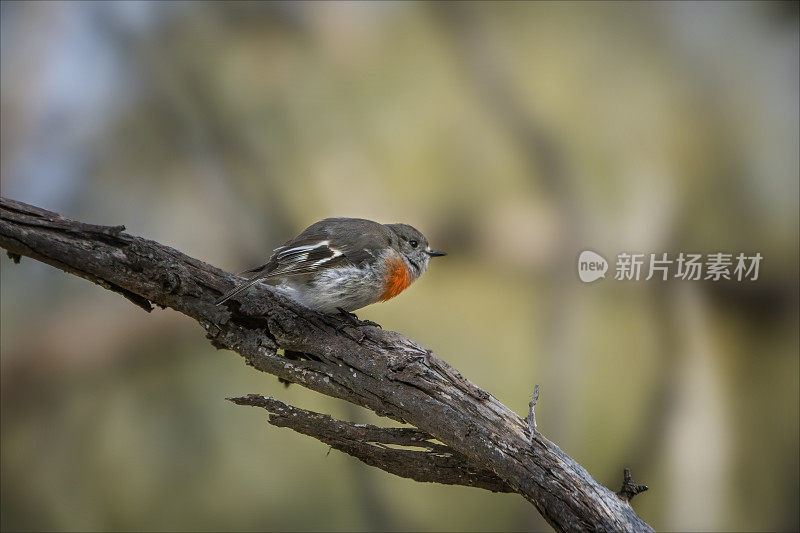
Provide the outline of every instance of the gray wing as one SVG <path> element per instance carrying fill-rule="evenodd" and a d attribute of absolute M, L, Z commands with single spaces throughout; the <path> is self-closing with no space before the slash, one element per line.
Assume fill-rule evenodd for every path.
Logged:
<path fill-rule="evenodd" d="M 391 242 L 392 232 L 382 224 L 364 219 L 336 218 L 323 220 L 310 226 L 299 235 L 274 251 L 267 263 L 242 273 L 267 278 L 294 276 L 312 273 L 320 269 L 350 265 L 360 267 L 371 260 Z"/>

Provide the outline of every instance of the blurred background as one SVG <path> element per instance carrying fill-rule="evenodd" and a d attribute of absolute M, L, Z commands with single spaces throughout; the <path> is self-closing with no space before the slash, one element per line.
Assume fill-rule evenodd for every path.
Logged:
<path fill-rule="evenodd" d="M 619 489 L 624 466 L 651 489 L 633 502 L 638 513 L 658 530 L 798 530 L 798 459 L 798 3 L 335 3 L 143 3 L 3 2 L 0 13 L 1 194 L 95 224 L 117 224 L 232 272 L 261 264 L 273 248 L 323 216 L 349 216 L 414 224 L 448 254 L 402 297 L 358 312 L 421 343 L 522 415 L 535 383 L 540 384 L 539 429 L 610 488 Z M 548 526 L 522 497 L 413 482 L 370 468 L 305 436 L 266 425 L 265 412 L 231 405 L 224 397 L 257 392 L 349 420 L 391 425 L 364 410 L 258 373 L 231 352 L 213 350 L 197 324 L 173 311 L 143 312 L 111 292 L 29 259 L 15 265 L 2 255 L 1 305 L 1 526 L 3 530 L 393 530 L 416 531 L 549 530 Z M 575 259 L 586 248 L 613 260 L 619 252 L 760 252 L 764 257 L 757 282 L 578 281 Z"/>

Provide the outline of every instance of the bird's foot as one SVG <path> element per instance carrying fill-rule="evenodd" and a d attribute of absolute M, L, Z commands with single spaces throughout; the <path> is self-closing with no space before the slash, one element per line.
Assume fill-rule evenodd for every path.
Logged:
<path fill-rule="evenodd" d="M 382 329 L 381 325 L 373 321 L 367 320 L 362 320 L 358 318 L 356 314 L 347 311 L 340 307 L 336 308 L 342 316 L 353 326 L 356 327 L 373 326 Z M 346 324 L 343 324 L 339 326 L 342 328 L 346 326 Z"/>

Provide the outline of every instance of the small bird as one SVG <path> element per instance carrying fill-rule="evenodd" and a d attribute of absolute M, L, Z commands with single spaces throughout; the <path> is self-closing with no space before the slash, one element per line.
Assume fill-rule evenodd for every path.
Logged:
<path fill-rule="evenodd" d="M 408 287 L 425 272 L 431 257 L 444 256 L 445 252 L 431 250 L 425 236 L 412 226 L 405 224 L 384 224 L 359 218 L 328 218 L 312 224 L 296 237 L 274 250 L 266 264 L 240 273 L 247 276 L 245 281 L 222 296 L 215 304 L 219 305 L 259 282 L 267 283 L 307 307 L 325 314 L 348 313 L 374 303 L 395 297 Z"/>

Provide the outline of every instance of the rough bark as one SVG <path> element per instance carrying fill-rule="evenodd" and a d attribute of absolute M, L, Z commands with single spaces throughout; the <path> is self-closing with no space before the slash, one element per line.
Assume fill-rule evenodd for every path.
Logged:
<path fill-rule="evenodd" d="M 433 436 L 418 429 L 405 427 L 385 428 L 367 424 L 355 424 L 334 419 L 329 416 L 291 406 L 272 398 L 254 394 L 228 399 L 236 404 L 262 407 L 270 413 L 268 422 L 277 427 L 286 427 L 319 440 L 370 465 L 400 476 L 423 482 L 472 486 L 496 492 L 515 492 L 510 486 L 492 472 L 471 467 L 465 457 L 451 448 L 434 440 Z"/>
<path fill-rule="evenodd" d="M 122 226 L 106 227 L 71 221 L 49 211 L 7 199 L 0 199 L 0 244 L 12 257 L 23 256 L 34 258 L 119 293 L 146 310 L 152 309 L 150 303 L 174 309 L 198 321 L 215 347 L 232 349 L 257 369 L 333 397 L 340 398 L 396 420 L 412 424 L 419 430 L 364 428 L 329 419 L 267 399 L 239 401 L 263 406 L 275 415 L 273 422 L 308 434 L 380 468 L 409 478 L 516 492 L 532 503 L 555 529 L 562 531 L 653 531 L 629 506 L 630 489 L 619 495 L 600 484 L 589 473 L 523 419 L 430 352 L 400 334 L 368 326 L 359 327 L 341 319 L 313 312 L 259 285 L 249 296 L 217 308 L 213 301 L 239 279 L 233 275 L 156 242 L 126 234 Z M 368 434 L 369 442 L 388 444 L 398 442 L 402 449 L 380 455 L 357 441 Z M 450 460 L 445 464 L 432 457 L 402 454 L 410 442 Z M 314 358 L 294 360 L 281 356 L 280 350 L 312 354 Z M 327 423 L 328 431 L 310 428 L 309 420 Z M 443 447 L 433 446 L 432 438 L 442 443 Z"/>

